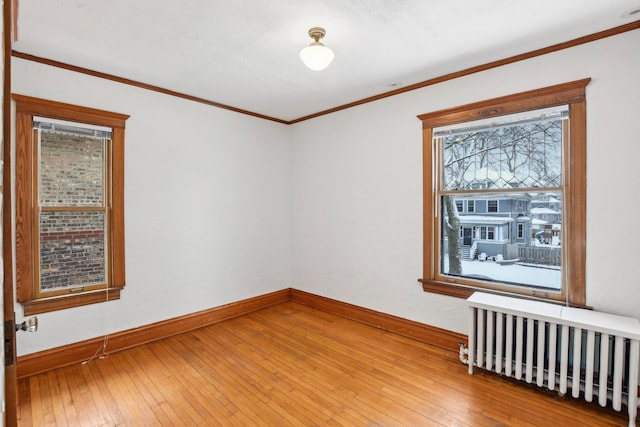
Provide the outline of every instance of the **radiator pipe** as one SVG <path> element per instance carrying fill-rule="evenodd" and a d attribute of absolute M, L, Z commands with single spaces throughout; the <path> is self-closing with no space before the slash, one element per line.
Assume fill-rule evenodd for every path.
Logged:
<path fill-rule="evenodd" d="M 468 358 L 468 350 L 464 342 L 459 342 L 459 354 L 460 360 L 463 364 L 467 364 L 469 363 Z"/>

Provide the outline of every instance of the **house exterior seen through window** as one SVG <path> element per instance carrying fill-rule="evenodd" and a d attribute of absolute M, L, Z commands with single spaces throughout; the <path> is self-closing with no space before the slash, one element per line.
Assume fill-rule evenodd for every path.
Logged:
<path fill-rule="evenodd" d="M 444 275 L 454 277 L 482 278 L 518 286 L 526 286 L 557 291 L 561 289 L 561 243 L 560 236 L 562 221 L 562 174 L 563 138 L 569 108 L 565 105 L 553 109 L 529 111 L 524 114 L 503 116 L 489 124 L 464 123 L 457 126 L 434 130 L 434 143 L 441 154 L 439 175 L 438 202 L 441 210 L 438 225 L 441 235 L 439 272 Z M 531 207 L 544 204 L 549 198 L 556 201 L 556 223 L 532 217 Z M 461 209 L 449 210 L 448 199 L 452 199 L 457 207 L 477 202 L 478 210 L 461 214 Z M 463 238 L 453 238 L 454 234 L 446 231 L 455 224 L 462 229 Z M 480 233 L 472 233 L 470 239 L 464 239 L 464 228 L 480 228 Z M 519 229 L 524 230 L 525 242 L 517 239 Z M 550 235 L 546 230 L 557 229 L 556 235 Z"/>
<path fill-rule="evenodd" d="M 425 166 L 424 181 L 425 188 L 432 188 L 432 193 L 425 192 L 425 250 L 423 286 L 425 290 L 466 297 L 474 288 L 564 301 L 579 305 L 584 303 L 584 203 L 585 197 L 584 86 L 588 80 L 558 86 L 559 94 L 553 95 L 553 87 L 420 116 L 423 121 Z M 483 117 L 477 121 L 461 117 Z M 567 199 L 572 200 L 572 206 L 566 207 Z M 567 263 L 571 260 L 579 260 L 579 264 Z"/>

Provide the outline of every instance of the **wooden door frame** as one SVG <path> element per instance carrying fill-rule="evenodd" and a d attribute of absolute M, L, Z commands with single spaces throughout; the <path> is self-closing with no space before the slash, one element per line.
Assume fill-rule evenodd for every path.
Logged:
<path fill-rule="evenodd" d="M 3 89 L 2 112 L 3 127 L 2 134 L 2 157 L 3 161 L 2 192 L 2 231 L 3 289 L 3 321 L 11 341 L 9 354 L 5 353 L 5 404 L 4 425 L 9 427 L 17 425 L 17 395 L 15 323 L 14 302 L 12 225 L 12 191 L 11 138 L 11 57 L 12 43 L 17 37 L 17 0 L 3 0 Z"/>

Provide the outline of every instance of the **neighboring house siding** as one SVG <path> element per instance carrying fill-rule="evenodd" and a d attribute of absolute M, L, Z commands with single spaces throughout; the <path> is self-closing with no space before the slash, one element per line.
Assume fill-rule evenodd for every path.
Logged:
<path fill-rule="evenodd" d="M 460 244 L 463 249 L 473 246 L 474 250 L 468 251 L 464 249 L 464 256 L 474 257 L 483 254 L 492 257 L 500 255 L 504 257 L 515 257 L 516 249 L 509 249 L 517 246 L 529 245 L 532 238 L 532 218 L 529 214 L 530 208 L 530 200 L 521 198 L 498 198 L 482 197 L 474 199 L 466 199 L 464 205 L 465 209 L 459 212 L 461 228 L 460 239 Z M 482 235 L 478 230 L 483 229 L 488 230 L 490 226 L 494 231 L 491 239 L 487 231 Z M 519 224 L 523 228 L 519 238 L 518 229 Z M 469 211 L 468 206 L 471 201 L 474 209 Z M 488 211 L 492 205 L 492 211 Z"/>

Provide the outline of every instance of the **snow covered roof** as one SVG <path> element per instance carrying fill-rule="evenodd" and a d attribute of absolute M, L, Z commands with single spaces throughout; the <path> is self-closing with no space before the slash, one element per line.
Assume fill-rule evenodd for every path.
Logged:
<path fill-rule="evenodd" d="M 535 208 L 531 208 L 531 213 L 534 214 L 560 214 L 561 212 L 553 210 L 548 208 L 541 207 L 537 207 Z"/>
<path fill-rule="evenodd" d="M 546 203 L 560 203 L 562 202 L 558 199 L 554 197 L 550 197 L 550 198 L 546 200 L 542 199 L 535 199 L 530 202 L 533 203 L 541 203 L 539 204 Z"/>
<path fill-rule="evenodd" d="M 470 215 L 460 215 L 459 218 L 461 223 L 468 224 L 505 224 L 514 222 L 514 219 L 510 217 L 490 216 Z"/>
<path fill-rule="evenodd" d="M 543 225 L 548 224 L 548 221 L 543 220 L 535 218 L 533 219 L 532 220 L 532 224 L 537 225 Z"/>

